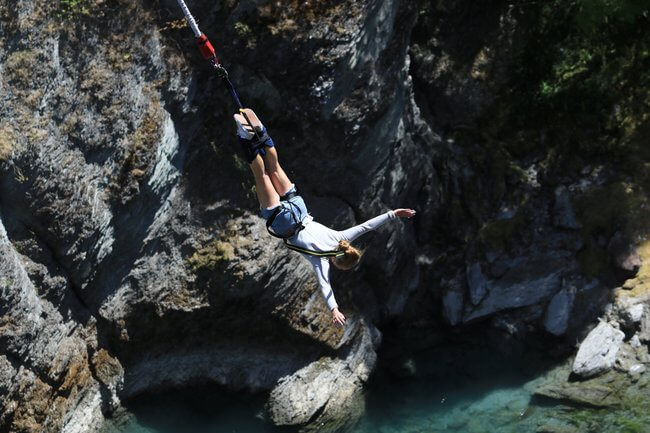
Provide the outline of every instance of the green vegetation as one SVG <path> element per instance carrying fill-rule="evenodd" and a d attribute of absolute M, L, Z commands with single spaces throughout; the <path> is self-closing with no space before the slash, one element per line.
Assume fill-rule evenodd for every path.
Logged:
<path fill-rule="evenodd" d="M 503 109 L 509 112 L 498 129 L 502 131 L 505 127 L 542 129 L 547 127 L 552 138 L 544 145 L 548 148 L 557 148 L 563 156 L 573 158 L 605 158 L 623 162 L 628 153 L 640 150 L 639 127 L 647 121 L 648 90 L 650 85 L 649 3 L 638 0 L 554 0 L 541 7 L 538 23 L 523 54 L 516 73 L 511 96 L 504 102 Z"/>
<path fill-rule="evenodd" d="M 206 271 L 213 271 L 224 268 L 227 263 L 235 258 L 235 249 L 231 244 L 220 240 L 214 240 L 205 246 L 197 250 L 188 260 L 188 264 L 194 273 L 205 270 Z"/>
<path fill-rule="evenodd" d="M 241 37 L 246 37 L 252 34 L 252 31 L 250 26 L 243 22 L 239 21 L 234 24 L 234 26 L 235 32 Z"/>
<path fill-rule="evenodd" d="M 646 0 L 581 0 L 577 2 L 578 11 L 577 16 L 577 23 L 582 31 L 592 33 L 598 31 L 602 25 L 612 22 L 623 24 L 633 24 L 639 18 L 648 12 L 650 7 Z"/>
<path fill-rule="evenodd" d="M 602 234 L 610 238 L 615 232 L 620 230 L 630 235 L 650 232 L 650 203 L 643 187 L 633 183 L 617 182 L 593 190 L 576 200 L 576 208 L 583 226 L 583 234 L 588 235 Z"/>
<path fill-rule="evenodd" d="M 517 159 L 535 154 L 542 158 L 544 173 L 552 179 L 575 178 L 585 166 L 608 168 L 605 178 L 610 183 L 591 188 L 574 203 L 580 218 L 585 246 L 579 257 L 586 274 L 595 275 L 607 265 L 606 241 L 618 230 L 633 238 L 650 233 L 650 147 L 646 144 L 650 132 L 650 2 L 639 0 L 554 0 L 539 4 L 535 13 L 528 11 L 537 22 L 531 26 L 519 58 L 515 60 L 516 68 L 508 90 L 479 125 L 483 142 L 502 142 L 506 152 L 503 159 L 511 175 L 515 172 Z M 506 248 L 508 238 L 527 228 L 516 220 L 482 222 L 479 236 L 484 243 L 497 248 Z M 498 174 L 505 165 L 501 162 L 492 171 Z M 539 138 L 539 131 L 544 131 L 544 140 Z M 501 181 L 491 177 L 491 182 Z"/>
<path fill-rule="evenodd" d="M 512 243 L 516 241 L 516 236 L 518 232 L 526 226 L 526 219 L 522 211 L 518 211 L 512 219 L 492 220 L 487 222 L 479 229 L 479 239 L 483 245 L 490 249 L 501 251 L 508 249 Z"/>
<path fill-rule="evenodd" d="M 647 194 L 641 186 L 632 183 L 616 182 L 593 190 L 583 195 L 576 200 L 576 209 L 583 226 L 582 231 L 585 247 L 578 256 L 583 272 L 590 277 L 598 276 L 600 272 L 608 267 L 609 259 L 606 243 L 599 242 L 599 238 L 610 239 L 618 230 L 633 239 L 637 236 L 645 234 L 650 232 L 650 208 Z"/>
<path fill-rule="evenodd" d="M 237 259 L 238 255 L 249 249 L 253 241 L 240 234 L 241 228 L 231 219 L 225 226 L 218 229 L 219 236 L 198 248 L 187 260 L 187 266 L 190 271 L 197 276 L 197 285 L 201 287 L 210 286 L 219 287 L 225 284 L 231 284 L 233 280 L 240 280 L 244 278 L 246 270 Z"/>
<path fill-rule="evenodd" d="M 58 14 L 60 18 L 65 19 L 70 19 L 78 15 L 90 15 L 90 0 L 60 0 L 59 10 Z"/>

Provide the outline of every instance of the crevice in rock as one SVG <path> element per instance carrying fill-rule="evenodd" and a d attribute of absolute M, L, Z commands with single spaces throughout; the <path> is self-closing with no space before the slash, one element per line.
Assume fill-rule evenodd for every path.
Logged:
<path fill-rule="evenodd" d="M 36 366 L 31 363 L 26 359 L 22 358 L 18 355 L 5 349 L 0 353 L 4 354 L 7 359 L 15 370 L 18 371 L 20 367 L 24 368 L 36 376 L 37 378 L 50 387 L 55 391 L 58 391 L 59 386 L 62 384 L 62 381 L 56 381 L 50 378 L 45 374 L 41 374 L 40 369 Z"/>
<path fill-rule="evenodd" d="M 74 300 L 82 307 L 86 313 L 80 318 L 82 323 L 86 323 L 88 321 L 89 317 L 94 315 L 93 312 L 85 301 L 82 295 L 82 290 L 77 286 L 71 273 L 63 261 L 58 255 L 56 250 L 47 238 L 47 236 L 43 236 L 36 227 L 31 227 L 23 221 L 21 222 L 33 235 L 39 243 L 45 247 L 50 258 L 57 268 L 63 275 L 67 283 Z M 76 316 L 79 316 L 79 311 L 75 309 L 72 313 Z"/>
<path fill-rule="evenodd" d="M 87 351 L 88 367 L 89 371 L 94 380 L 96 381 L 99 386 L 100 395 L 101 401 L 101 410 L 103 414 L 111 414 L 114 408 L 111 406 L 112 394 L 109 388 L 100 377 L 97 371 L 93 358 L 97 350 L 96 350 L 90 346 L 85 347 Z"/>

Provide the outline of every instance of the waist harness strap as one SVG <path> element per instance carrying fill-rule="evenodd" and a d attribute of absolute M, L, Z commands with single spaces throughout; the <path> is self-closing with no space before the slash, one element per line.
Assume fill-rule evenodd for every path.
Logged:
<path fill-rule="evenodd" d="M 291 250 L 310 255 L 318 257 L 336 257 L 343 256 L 345 253 L 339 250 L 320 252 L 302 248 L 291 244 L 284 238 L 284 242 L 287 248 Z"/>
<path fill-rule="evenodd" d="M 277 208 L 273 212 L 266 222 L 266 226 L 268 233 L 275 237 L 280 238 L 285 240 L 294 236 L 305 227 L 301 224 L 302 216 L 302 211 L 294 204 L 292 202 L 283 200 Z M 277 217 L 284 209 L 289 209 L 293 223 L 291 228 L 288 233 L 282 234 L 276 233 L 273 229 L 272 225 Z M 298 194 L 293 193 L 289 193 L 282 198 L 293 194 L 290 199 Z M 299 216 L 296 215 L 294 208 L 299 212 Z"/>

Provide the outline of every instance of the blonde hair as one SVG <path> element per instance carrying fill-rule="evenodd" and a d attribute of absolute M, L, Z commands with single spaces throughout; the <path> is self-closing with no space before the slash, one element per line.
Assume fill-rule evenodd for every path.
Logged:
<path fill-rule="evenodd" d="M 338 250 L 343 251 L 344 255 L 337 257 L 333 260 L 334 265 L 338 268 L 343 270 L 347 270 L 351 269 L 356 266 L 359 262 L 362 256 L 362 252 L 352 246 L 349 242 L 345 240 L 341 240 L 338 246 Z"/>

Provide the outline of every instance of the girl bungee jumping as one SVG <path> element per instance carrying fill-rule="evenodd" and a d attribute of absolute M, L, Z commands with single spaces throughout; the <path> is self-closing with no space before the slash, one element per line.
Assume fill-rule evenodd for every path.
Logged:
<path fill-rule="evenodd" d="M 416 212 L 411 209 L 395 209 L 377 216 L 361 224 L 342 231 L 333 230 L 315 221 L 308 211 L 304 201 L 280 165 L 275 145 L 260 120 L 251 109 L 242 109 L 234 117 L 237 127 L 237 133 L 244 153 L 254 175 L 257 195 L 263 217 L 270 234 L 283 239 L 287 247 L 300 253 L 311 263 L 324 298 L 332 314 L 332 321 L 337 324 L 344 325 L 345 317 L 339 310 L 330 282 L 330 263 L 341 270 L 347 270 L 356 266 L 361 258 L 362 253 L 350 244 L 358 237 L 381 226 L 388 221 L 397 218 L 412 218 Z"/>

